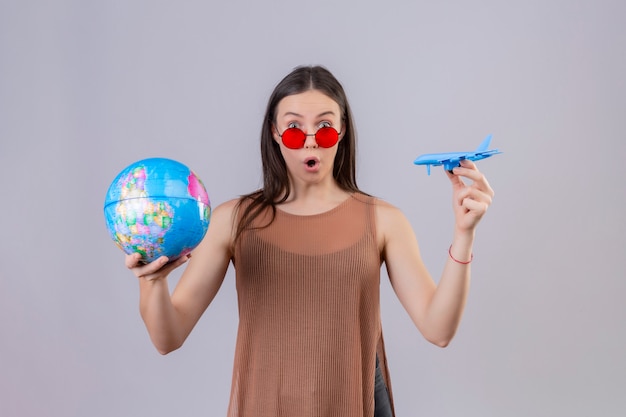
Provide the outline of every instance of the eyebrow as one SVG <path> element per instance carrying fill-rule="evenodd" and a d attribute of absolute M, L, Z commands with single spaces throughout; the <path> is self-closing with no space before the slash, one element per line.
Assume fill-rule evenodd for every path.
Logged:
<path fill-rule="evenodd" d="M 316 116 L 316 118 L 319 118 L 324 116 L 333 115 L 334 117 L 335 113 L 332 111 L 330 110 L 321 113 Z M 286 112 L 286 113 L 282 115 L 282 117 L 291 116 L 293 116 L 302 118 L 303 116 L 297 113 L 293 112 Z"/>

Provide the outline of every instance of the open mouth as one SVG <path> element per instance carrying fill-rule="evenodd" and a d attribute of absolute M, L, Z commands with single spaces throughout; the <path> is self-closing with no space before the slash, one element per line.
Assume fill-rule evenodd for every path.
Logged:
<path fill-rule="evenodd" d="M 309 158 L 304 161 L 307 167 L 309 168 L 313 168 L 317 165 L 319 161 L 318 162 L 317 158 L 312 157 L 310 158 Z"/>

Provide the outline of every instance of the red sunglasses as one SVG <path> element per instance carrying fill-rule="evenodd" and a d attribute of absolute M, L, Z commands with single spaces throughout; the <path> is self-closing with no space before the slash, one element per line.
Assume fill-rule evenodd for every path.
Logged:
<path fill-rule="evenodd" d="M 314 136 L 318 146 L 325 148 L 329 148 L 335 145 L 338 141 L 340 132 L 332 127 L 322 127 L 313 134 L 307 134 L 300 129 L 295 127 L 293 128 L 288 128 L 281 134 L 277 132 L 283 143 L 287 148 L 294 149 L 299 149 L 303 148 L 307 137 L 310 136 Z"/>

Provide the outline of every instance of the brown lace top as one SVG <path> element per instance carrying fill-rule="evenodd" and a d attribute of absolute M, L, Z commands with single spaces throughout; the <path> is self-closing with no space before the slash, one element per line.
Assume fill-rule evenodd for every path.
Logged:
<path fill-rule="evenodd" d="M 239 323 L 228 417 L 370 417 L 374 415 L 374 377 L 377 352 L 390 395 L 391 390 L 382 336 L 379 299 L 381 259 L 377 244 L 374 212 L 376 199 L 355 193 L 334 209 L 321 214 L 306 216 L 294 215 L 278 210 L 274 221 L 269 227 L 245 232 L 236 246 L 234 260 L 239 309 Z M 255 220 L 256 225 L 266 224 L 270 213 Z"/>

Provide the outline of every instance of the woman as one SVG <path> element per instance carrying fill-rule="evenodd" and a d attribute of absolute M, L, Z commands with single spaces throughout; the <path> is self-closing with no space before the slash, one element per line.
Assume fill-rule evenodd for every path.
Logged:
<path fill-rule="evenodd" d="M 343 88 L 331 73 L 321 67 L 298 67 L 277 85 L 269 100 L 261 135 L 264 188 L 215 207 L 207 234 L 194 253 L 169 263 L 165 257 L 143 266 L 137 253 L 126 257 L 126 264 L 140 280 L 140 311 L 156 349 L 165 354 L 180 347 L 219 290 L 230 261 L 235 265 L 240 318 L 228 415 L 232 417 L 321 416 L 393 416 L 393 406 L 380 319 L 379 296 L 380 267 L 384 262 L 395 293 L 420 332 L 432 343 L 444 347 L 452 340 L 460 321 L 468 292 L 475 228 L 490 204 L 494 193 L 475 165 L 467 160 L 448 174 L 452 185 L 455 227 L 447 261 L 437 286 L 423 264 L 416 239 L 408 220 L 396 207 L 359 191 L 355 178 L 355 138 L 351 113 Z M 167 274 L 190 260 L 172 295 L 168 292 Z"/>

